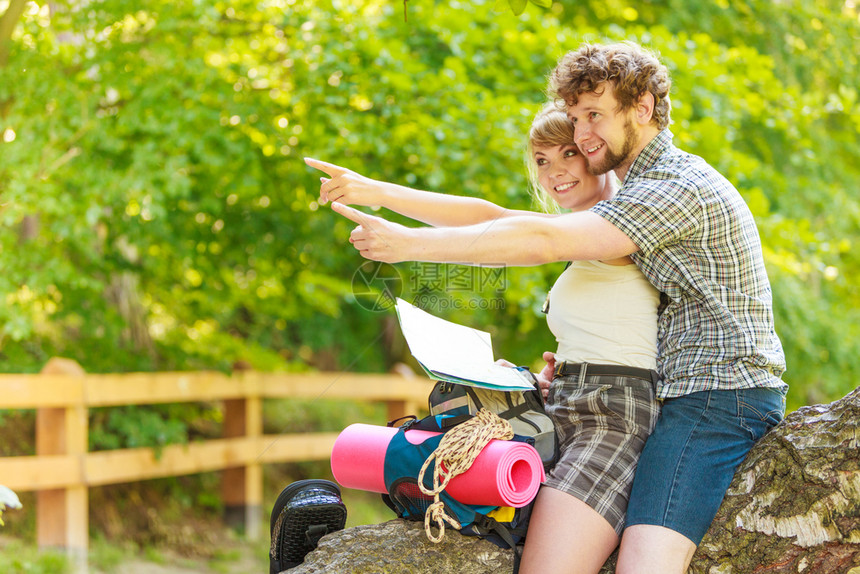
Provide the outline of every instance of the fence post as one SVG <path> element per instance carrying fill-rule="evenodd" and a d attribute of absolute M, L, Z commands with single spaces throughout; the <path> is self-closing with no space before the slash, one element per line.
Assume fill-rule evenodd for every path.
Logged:
<path fill-rule="evenodd" d="M 246 537 L 250 540 L 258 540 L 261 535 L 263 485 L 262 466 L 261 462 L 254 462 L 242 467 L 223 469 L 222 474 L 222 496 L 224 503 L 224 520 L 231 527 L 244 527 Z M 248 380 L 243 374 L 234 371 L 234 376 L 242 388 L 246 389 L 246 396 L 238 399 L 227 399 L 223 401 L 224 407 L 223 433 L 225 438 L 245 437 L 258 438 L 262 436 L 262 402 L 257 385 L 242 385 L 243 379 Z"/>
<path fill-rule="evenodd" d="M 388 421 L 392 421 L 411 415 L 419 416 L 419 409 L 418 405 L 415 401 L 407 400 L 388 400 L 386 403 Z"/>
<path fill-rule="evenodd" d="M 386 401 L 386 406 L 388 421 L 393 421 L 410 415 L 419 416 L 419 411 L 427 408 L 421 406 L 415 400 L 391 399 Z M 396 363 L 392 369 L 392 374 L 397 374 L 410 381 L 416 380 L 416 374 L 409 366 L 404 363 Z"/>
<path fill-rule="evenodd" d="M 86 572 L 88 547 L 88 490 L 81 474 L 79 483 L 65 488 L 38 491 L 36 497 L 36 519 L 37 541 L 40 548 L 62 548 L 71 559 L 77 572 Z M 84 467 L 83 459 L 88 452 L 88 415 L 86 407 L 82 400 L 77 403 L 57 408 L 40 408 L 36 410 L 36 456 L 57 455 L 72 455 L 81 458 L 80 469 Z M 85 375 L 84 370 L 72 359 L 51 358 L 40 373 L 47 375 Z"/>

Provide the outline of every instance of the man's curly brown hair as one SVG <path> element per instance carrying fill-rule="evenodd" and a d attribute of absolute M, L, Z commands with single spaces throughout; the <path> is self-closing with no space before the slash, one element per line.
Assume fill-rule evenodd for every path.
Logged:
<path fill-rule="evenodd" d="M 655 103 L 652 121 L 662 130 L 671 124 L 671 103 L 669 95 L 671 83 L 667 69 L 654 54 L 631 41 L 607 45 L 585 44 L 575 51 L 569 52 L 563 56 L 550 76 L 549 89 L 550 96 L 563 100 L 567 106 L 576 105 L 581 94 L 597 92 L 607 82 L 614 87 L 614 94 L 619 104 L 619 111 L 633 107 L 642 95 L 648 92 L 654 95 Z"/>

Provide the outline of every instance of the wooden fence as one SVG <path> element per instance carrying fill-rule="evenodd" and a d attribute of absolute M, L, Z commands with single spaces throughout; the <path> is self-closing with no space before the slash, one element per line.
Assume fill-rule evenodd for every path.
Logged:
<path fill-rule="evenodd" d="M 425 409 L 430 382 L 423 378 L 410 379 L 402 376 L 337 373 L 263 373 L 244 371 L 230 375 L 214 372 L 181 372 L 114 374 L 86 374 L 73 362 L 76 372 L 60 359 L 61 368 L 50 362 L 41 374 L 0 375 L 0 409 L 36 409 L 36 456 L 0 457 L 0 483 L 17 492 L 36 491 L 36 535 L 40 547 L 62 548 L 73 557 L 79 570 L 85 570 L 88 545 L 88 487 L 221 470 L 222 474 L 222 497 L 228 516 L 244 524 L 248 538 L 259 539 L 262 519 L 262 464 L 328 459 L 337 433 L 318 433 L 263 435 L 262 400 L 270 398 L 307 399 L 343 399 L 386 403 L 389 420 Z M 223 438 L 153 449 L 141 448 L 88 452 L 88 408 L 200 401 L 220 401 L 223 405 Z"/>

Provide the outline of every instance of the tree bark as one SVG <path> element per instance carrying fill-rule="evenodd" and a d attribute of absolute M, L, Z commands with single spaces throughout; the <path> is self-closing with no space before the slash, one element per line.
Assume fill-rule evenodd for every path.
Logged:
<path fill-rule="evenodd" d="M 693 574 L 772 574 L 795 573 L 824 574 L 860 574 L 860 426 L 860 387 L 835 403 L 805 407 L 791 414 L 756 445 L 739 468 L 718 513 L 694 557 L 689 572 Z M 441 544 L 428 542 L 421 524 L 394 520 L 381 524 L 355 527 L 325 536 L 303 564 L 288 571 L 292 574 L 338 573 L 343 574 L 475 574 L 512 572 L 513 553 L 476 538 L 463 536 L 449 528 Z M 613 574 L 615 558 L 614 554 L 599 574 Z"/>
<path fill-rule="evenodd" d="M 693 574 L 714 574 L 750 572 L 771 574 L 805 572 L 817 574 L 860 573 L 860 387 L 842 399 L 831 404 L 804 407 L 791 414 L 755 446 L 737 472 L 719 511 L 695 556 L 691 569 Z"/>
<path fill-rule="evenodd" d="M 147 322 L 147 310 L 142 300 L 139 275 L 131 271 L 122 271 L 112 274 L 104 296 L 116 309 L 125 322 L 125 326 L 120 334 L 122 343 L 136 351 L 144 351 L 151 357 L 155 357 L 155 350 L 153 341 L 149 333 Z"/>
<path fill-rule="evenodd" d="M 6 10 L 0 18 L 0 68 L 5 67 L 8 62 L 12 33 L 24 10 L 28 0 L 11 0 L 9 5 Z"/>

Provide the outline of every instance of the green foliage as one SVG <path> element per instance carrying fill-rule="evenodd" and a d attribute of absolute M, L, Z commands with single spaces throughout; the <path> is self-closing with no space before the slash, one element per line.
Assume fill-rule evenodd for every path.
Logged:
<path fill-rule="evenodd" d="M 317 204 L 318 175 L 302 164 L 303 155 L 330 160 L 372 176 L 423 188 L 483 197 L 511 207 L 529 207 L 522 161 L 524 134 L 543 97 L 546 76 L 560 55 L 585 40 L 636 40 L 659 51 L 673 71 L 673 131 L 680 146 L 703 156 L 737 185 L 758 219 L 773 281 L 777 326 L 788 355 L 792 405 L 832 399 L 855 386 L 860 312 L 856 248 L 860 207 L 853 191 L 859 178 L 857 8 L 835 0 L 682 2 L 678 0 L 513 1 L 402 3 L 383 0 L 314 2 L 234 0 L 214 3 L 110 0 L 83 3 L 61 1 L 29 4 L 12 37 L 9 62 L 0 72 L 0 298 L 0 371 L 33 372 L 55 354 L 77 359 L 89 372 L 214 368 L 228 371 L 238 360 L 264 370 L 318 368 L 381 371 L 409 359 L 392 314 L 366 311 L 352 294 L 352 276 L 363 262 L 345 243 L 351 225 Z M 438 297 L 440 315 L 493 331 L 497 355 L 529 365 L 554 344 L 537 309 L 561 265 L 535 269 L 506 269 L 504 289 L 434 287 L 435 279 L 458 270 L 397 265 L 407 298 L 430 291 Z M 102 447 L 187 440 L 167 419 L 190 413 L 131 414 L 127 421 L 102 419 L 92 429 Z M 500 300 L 493 309 L 476 302 Z"/>
<path fill-rule="evenodd" d="M 531 3 L 542 8 L 548 8 L 552 6 L 552 0 L 506 0 L 512 12 L 516 15 L 521 15 L 526 9 L 529 3 Z"/>
<path fill-rule="evenodd" d="M 59 552 L 51 551 L 40 552 L 37 548 L 24 546 L 16 541 L 5 545 L 0 553 L 0 571 L 10 574 L 65 574 L 72 571 L 71 565 L 65 555 Z"/>
<path fill-rule="evenodd" d="M 90 451 L 124 448 L 153 447 L 159 448 L 168 444 L 184 444 L 195 438 L 213 438 L 220 435 L 221 410 L 214 405 L 190 403 L 173 404 L 141 407 L 131 406 L 92 409 L 90 418 L 89 447 Z"/>
<path fill-rule="evenodd" d="M 350 424 L 357 422 L 380 424 L 386 417 L 384 407 L 378 404 L 343 401 L 325 400 L 323 395 L 323 400 L 268 400 L 264 402 L 263 418 L 265 423 L 264 434 L 271 434 L 325 432 L 338 432 Z"/>
<path fill-rule="evenodd" d="M 88 564 L 99 571 L 108 573 L 121 572 L 123 563 L 132 558 L 132 554 L 129 548 L 126 548 L 121 545 L 104 540 L 102 536 L 97 536 L 92 540 L 88 553 Z"/>

